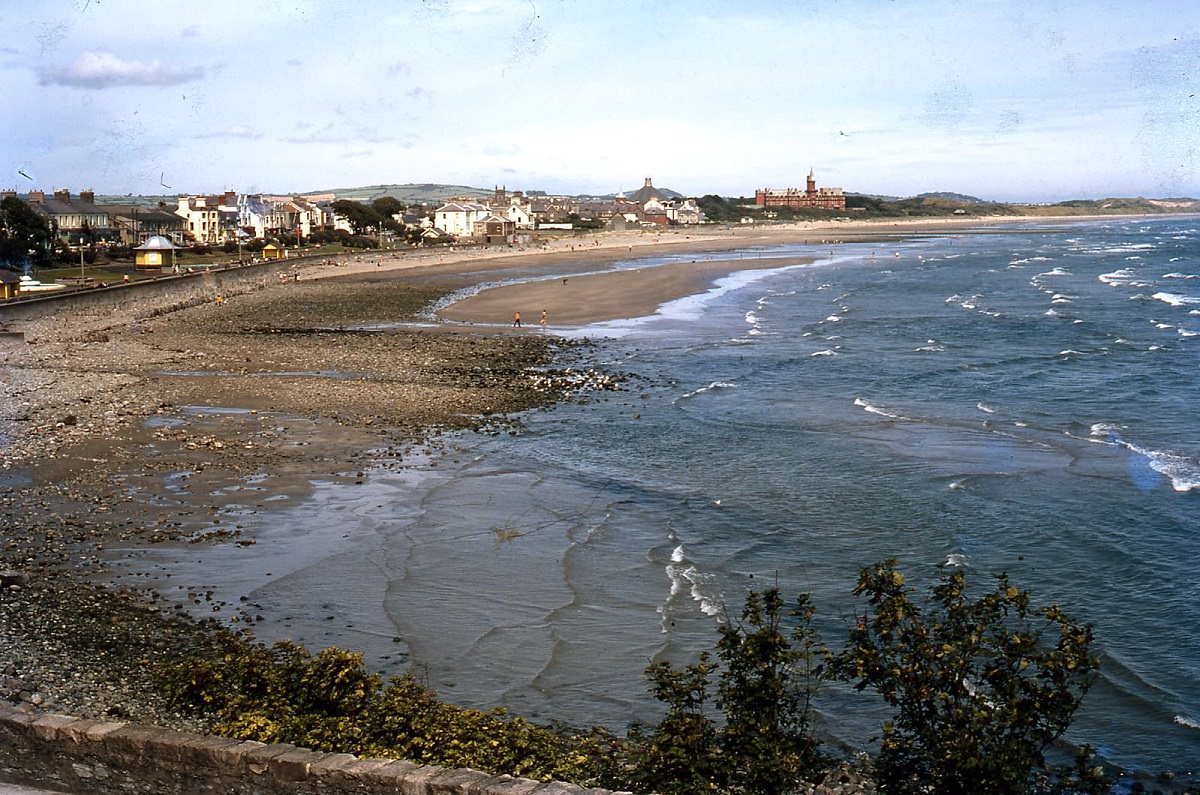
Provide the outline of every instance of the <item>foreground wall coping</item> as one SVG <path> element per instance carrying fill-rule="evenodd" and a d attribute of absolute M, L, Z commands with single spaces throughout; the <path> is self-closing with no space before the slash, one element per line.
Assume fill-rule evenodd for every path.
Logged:
<path fill-rule="evenodd" d="M 321 795 L 372 795 L 397 792 L 406 795 L 628 795 L 557 782 L 547 783 L 505 775 L 494 775 L 463 768 L 446 768 L 387 758 L 359 758 L 351 754 L 318 752 L 288 744 L 267 744 L 129 723 L 107 722 L 33 710 L 0 702 L 0 781 L 55 788 L 84 793 L 118 793 L 171 792 Z"/>

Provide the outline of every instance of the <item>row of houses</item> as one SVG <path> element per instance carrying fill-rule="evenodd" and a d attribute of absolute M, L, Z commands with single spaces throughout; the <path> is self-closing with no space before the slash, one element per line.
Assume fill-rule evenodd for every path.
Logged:
<path fill-rule="evenodd" d="M 175 205 L 96 204 L 94 191 L 84 190 L 75 195 L 63 188 L 50 195 L 35 189 L 21 197 L 36 213 L 46 219 L 59 240 L 72 247 L 100 244 L 137 246 L 156 236 L 167 238 L 177 245 L 195 244 L 214 245 L 255 238 L 304 239 L 319 230 L 350 229 L 349 223 L 332 210 L 335 195 L 281 196 L 227 192 L 221 194 L 178 196 Z M 694 200 L 683 199 L 658 190 L 647 177 L 642 188 L 628 196 L 620 194 L 611 200 L 532 196 L 498 187 L 488 202 L 472 197 L 448 202 L 427 215 L 394 217 L 397 222 L 424 227 L 428 239 L 474 239 L 492 242 L 509 239 L 521 231 L 550 227 L 568 228 L 582 222 L 594 228 L 619 229 L 701 223 L 706 219 Z M 0 192 L 0 196 L 18 196 L 14 190 Z"/>
<path fill-rule="evenodd" d="M 653 186 L 651 178 L 647 177 L 642 188 L 629 196 L 619 194 L 612 200 L 589 200 L 567 197 L 528 197 L 520 191 L 508 193 L 506 189 L 498 187 L 489 203 L 467 198 L 448 202 L 434 211 L 431 224 L 437 231 L 458 238 L 472 238 L 492 242 L 498 237 L 509 236 L 523 230 L 572 225 L 580 221 L 592 222 L 610 230 L 678 224 L 688 225 L 703 223 L 706 217 L 693 199 L 671 198 Z"/>
<path fill-rule="evenodd" d="M 174 207 L 163 202 L 151 207 L 134 204 L 96 204 L 94 192 L 86 189 L 73 196 L 69 190 L 61 189 L 48 196 L 43 191 L 33 190 L 21 197 L 31 209 L 46 220 L 58 239 L 72 247 L 95 244 L 119 244 L 136 246 L 155 236 L 166 237 L 177 245 L 189 243 L 216 245 L 241 239 L 295 236 L 308 237 L 318 229 L 349 229 L 348 224 L 331 210 L 332 197 L 298 197 L 249 195 L 228 191 L 219 195 L 179 196 Z M 17 195 L 14 190 L 0 191 L 0 198 Z"/>

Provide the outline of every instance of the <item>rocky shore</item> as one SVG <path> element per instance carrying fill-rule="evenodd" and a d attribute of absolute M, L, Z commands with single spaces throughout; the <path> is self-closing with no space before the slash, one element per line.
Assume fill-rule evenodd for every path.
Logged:
<path fill-rule="evenodd" d="M 580 345 L 540 334 L 480 333 L 404 324 L 434 299 L 471 281 L 465 277 L 404 273 L 364 273 L 334 280 L 290 282 L 138 322 L 97 324 L 57 320 L 30 333 L 31 342 L 4 341 L 0 350 L 0 484 L 0 585 L 0 698 L 84 717 L 128 719 L 191 730 L 204 728 L 161 701 L 151 681 L 153 667 L 209 643 L 217 625 L 252 632 L 253 606 L 212 605 L 213 621 L 199 621 L 181 607 L 184 601 L 205 605 L 206 593 L 159 594 L 149 576 L 144 588 L 117 584 L 110 548 L 132 549 L 151 544 L 254 543 L 240 534 L 233 502 L 219 495 L 253 479 L 260 509 L 305 494 L 313 478 L 354 480 L 380 460 L 397 467 L 447 429 L 514 432 L 514 414 L 552 401 L 590 378 L 584 372 L 564 369 Z"/>

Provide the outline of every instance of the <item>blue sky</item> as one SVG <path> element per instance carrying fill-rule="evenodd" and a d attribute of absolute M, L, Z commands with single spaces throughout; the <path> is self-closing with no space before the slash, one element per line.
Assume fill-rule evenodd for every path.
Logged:
<path fill-rule="evenodd" d="M 0 3 L 0 187 L 93 189 L 102 193 L 294 192 L 382 183 L 432 182 L 568 193 L 606 193 L 639 188 L 643 177 L 686 194 L 752 195 L 755 188 L 800 186 L 811 166 L 822 184 L 857 192 L 900 195 L 947 189 L 995 200 L 1045 201 L 1112 196 L 1200 196 L 1200 2 L 1196 0 L 975 0 L 805 0 L 801 2 L 628 2 L 624 0 L 269 0 L 243 2 L 150 0 L 27 0 Z"/>

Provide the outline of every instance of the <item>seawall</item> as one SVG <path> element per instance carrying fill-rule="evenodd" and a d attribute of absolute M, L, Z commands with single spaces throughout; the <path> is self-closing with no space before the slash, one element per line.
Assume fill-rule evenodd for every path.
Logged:
<path fill-rule="evenodd" d="M 126 723 L 100 721 L 26 710 L 0 702 L 0 781 L 78 793 L 116 794 L 121 793 L 217 793 L 233 795 L 381 795 L 385 793 L 413 795 L 610 795 L 609 790 L 587 789 L 564 783 L 549 783 L 470 770 L 425 766 L 394 759 L 361 759 L 349 754 L 316 752 L 286 744 L 273 745 Z"/>
<path fill-rule="evenodd" d="M 130 283 L 72 291 L 40 297 L 0 303 L 0 328 L 10 334 L 23 335 L 26 342 L 37 342 L 42 332 L 42 324 L 70 321 L 72 325 L 100 329 L 212 301 L 219 295 L 231 295 L 264 288 L 279 282 L 281 273 L 296 265 L 304 264 L 302 260 L 286 260 L 145 279 Z"/>

